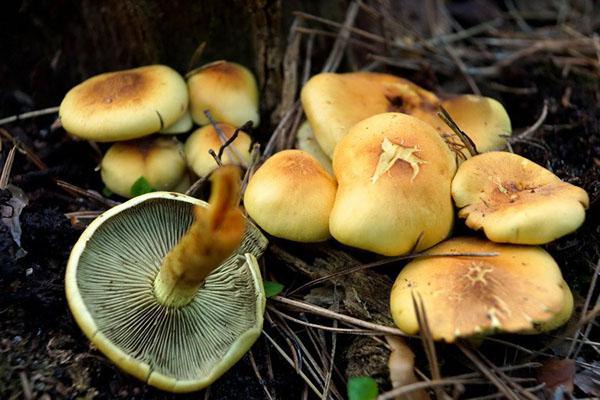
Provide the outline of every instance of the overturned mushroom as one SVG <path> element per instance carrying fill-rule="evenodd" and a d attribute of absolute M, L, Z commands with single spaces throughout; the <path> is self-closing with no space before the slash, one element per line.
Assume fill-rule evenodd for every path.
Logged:
<path fill-rule="evenodd" d="M 490 152 L 473 157 L 462 164 L 452 182 L 452 195 L 456 204 L 460 208 L 459 217 L 466 218 L 466 225 L 475 230 L 482 229 L 487 237 L 492 241 L 522 244 L 544 244 L 576 230 L 585 220 L 585 210 L 589 204 L 588 195 L 583 189 L 562 181 L 552 173 L 539 165 L 521 156 L 506 152 Z"/>
<path fill-rule="evenodd" d="M 423 257 L 409 263 L 399 274 L 392 289 L 390 302 L 392 316 L 397 326 L 405 332 L 412 334 L 420 330 L 412 298 L 422 302 L 432 336 L 436 340 L 454 341 L 458 338 L 500 332 L 537 333 L 555 328 L 568 321 L 573 309 L 573 301 L 571 293 L 561 274 L 559 267 L 550 255 L 542 249 L 537 247 L 496 244 L 490 241 L 473 238 L 454 238 L 439 244 L 428 251 L 432 254 L 458 253 L 463 255 L 449 256 Z M 483 257 L 464 255 L 477 252 L 498 254 L 495 256 Z"/>
<path fill-rule="evenodd" d="M 92 77 L 70 90 L 61 103 L 59 113 L 63 127 L 72 135 L 88 140 L 104 142 L 128 140 L 149 135 L 173 124 L 184 115 L 188 105 L 188 95 L 185 81 L 175 70 L 163 65 L 152 65 L 133 69 L 106 73 Z"/>
<path fill-rule="evenodd" d="M 66 278 L 67 300 L 77 323 L 97 348 L 122 369 L 153 386 L 172 392 L 188 392 L 208 386 L 243 356 L 261 332 L 265 302 L 264 290 L 255 256 L 261 255 L 267 241 L 252 224 L 246 223 L 237 204 L 239 193 L 239 173 L 230 167 L 216 171 L 209 204 L 184 195 L 166 192 L 156 192 L 137 197 L 104 213 L 90 224 L 73 248 L 67 267 Z"/>

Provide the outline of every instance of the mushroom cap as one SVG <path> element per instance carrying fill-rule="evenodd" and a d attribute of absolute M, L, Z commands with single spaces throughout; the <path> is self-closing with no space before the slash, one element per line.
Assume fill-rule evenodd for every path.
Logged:
<path fill-rule="evenodd" d="M 261 333 L 265 303 L 265 296 L 260 273 L 255 257 L 261 254 L 266 246 L 266 239 L 255 226 L 247 223 L 247 232 L 238 251 L 208 276 L 203 286 L 189 305 L 179 308 L 170 308 L 157 303 L 153 289 L 153 283 L 164 257 L 186 231 L 194 219 L 192 210 L 194 205 L 206 207 L 207 203 L 181 194 L 165 192 L 154 192 L 134 198 L 105 212 L 91 223 L 74 246 L 68 262 L 65 281 L 68 304 L 79 326 L 96 347 L 120 368 L 151 385 L 172 392 L 189 392 L 208 386 L 241 358 Z"/>
<path fill-rule="evenodd" d="M 101 74 L 88 79 L 70 90 L 61 103 L 59 113 L 63 127 L 67 132 L 83 139 L 104 142 L 128 140 L 149 135 L 173 124 L 183 115 L 187 108 L 188 102 L 187 88 L 184 80 L 175 70 L 163 65 L 152 65 L 132 69 Z"/>
<path fill-rule="evenodd" d="M 132 197 L 131 187 L 140 177 L 144 177 L 154 190 L 173 190 L 182 180 L 186 174 L 186 166 L 181 143 L 172 137 L 162 137 L 158 136 L 123 142 L 117 142 L 110 147 L 103 158 L 101 164 L 101 176 L 104 183 L 111 191 L 127 198 Z"/>
<path fill-rule="evenodd" d="M 331 235 L 341 243 L 389 256 L 408 253 L 416 245 L 416 250 L 426 249 L 444 239 L 452 228 L 454 213 L 450 192 L 450 183 L 456 168 L 454 156 L 441 138 L 431 126 L 412 116 L 399 113 L 384 113 L 366 119 L 353 126 L 336 148 L 333 159 L 333 169 L 339 185 L 330 218 Z"/>
<path fill-rule="evenodd" d="M 428 250 L 429 254 L 454 253 L 473 253 L 482 252 L 499 254 L 491 257 L 457 256 L 423 257 L 410 262 L 399 274 L 392 289 L 390 302 L 392 316 L 396 325 L 406 333 L 413 334 L 420 330 L 413 303 L 413 295 L 422 300 L 432 337 L 437 340 L 452 342 L 458 338 L 489 334 L 495 331 L 527 333 L 534 333 L 554 328 L 568 320 L 572 311 L 572 296 L 554 259 L 540 247 L 497 244 L 486 240 L 462 237 L 448 240 Z"/>
<path fill-rule="evenodd" d="M 435 111 L 439 100 L 434 94 L 421 88 L 409 81 L 395 76 L 380 73 L 362 72 L 340 74 L 332 73 L 324 73 L 313 76 L 304 86 L 301 93 L 301 99 L 304 110 L 317 139 L 324 152 L 331 157 L 336 145 L 347 133 L 351 127 L 360 121 L 373 115 L 392 111 L 413 114 L 417 117 L 425 112 Z"/>
<path fill-rule="evenodd" d="M 207 125 L 194 131 L 187 140 L 184 146 L 186 161 L 191 169 L 199 176 L 206 176 L 218 166 L 215 160 L 209 153 L 211 149 L 217 154 L 220 148 L 223 144 L 218 135 L 215 129 L 212 125 Z M 235 148 L 235 152 L 230 152 L 234 155 L 233 160 L 229 151 L 225 150 L 222 155 L 221 159 L 222 165 L 231 164 L 242 165 L 247 168 L 251 161 L 251 149 L 252 139 L 246 132 L 239 131 L 238 136 L 229 146 Z M 223 132 L 228 140 L 233 136 L 236 128 L 226 123 L 219 123 L 218 126 Z M 238 154 L 241 158 L 241 160 L 236 159 Z"/>
<path fill-rule="evenodd" d="M 193 125 L 193 121 L 190 114 L 189 109 L 174 123 L 158 132 L 158 133 L 163 134 L 172 134 L 174 135 L 184 133 L 190 131 Z"/>
<path fill-rule="evenodd" d="M 336 188 L 336 182 L 327 172 L 316 159 L 306 152 L 299 150 L 284 150 L 270 157 L 255 173 L 250 180 L 244 195 L 244 206 L 248 213 L 258 225 L 271 235 L 282 238 L 302 242 L 317 242 L 326 240 L 330 237 L 328 225 L 329 217 L 335 196 Z"/>
<path fill-rule="evenodd" d="M 442 105 L 458 126 L 473 142 L 479 152 L 487 152 L 503 148 L 507 142 L 507 137 L 512 133 L 511 122 L 507 112 L 501 103 L 492 98 L 473 95 L 461 95 L 442 101 Z M 430 124 L 444 136 L 451 146 L 455 144 L 459 147 L 466 158 L 472 157 L 457 135 L 448 127 L 446 123 L 437 116 L 437 111 L 429 113 L 422 113 L 419 117 Z"/>
<path fill-rule="evenodd" d="M 298 129 L 296 136 L 296 148 L 305 151 L 311 155 L 333 176 L 332 162 L 330 158 L 322 149 L 317 141 L 313 131 L 308 121 L 304 121 Z"/>
<path fill-rule="evenodd" d="M 215 121 L 227 123 L 236 126 L 241 126 L 249 120 L 253 121 L 253 126 L 258 126 L 260 119 L 258 110 L 259 104 L 259 94 L 256 81 L 252 73 L 246 68 L 236 63 L 221 60 L 204 65 L 191 73 L 187 83 L 190 97 L 190 109 L 193 120 L 200 125 L 210 124 L 204 112 L 208 108 Z"/>
<path fill-rule="evenodd" d="M 492 241 L 522 244 L 543 244 L 576 230 L 585 220 L 585 210 L 589 205 L 588 195 L 583 189 L 562 181 L 552 173 L 539 165 L 521 156 L 506 152 L 490 152 L 475 156 L 461 164 L 452 183 L 452 195 L 456 204 L 460 208 L 459 217 L 466 218 L 466 225 L 475 230 L 483 229 L 486 236 Z"/>

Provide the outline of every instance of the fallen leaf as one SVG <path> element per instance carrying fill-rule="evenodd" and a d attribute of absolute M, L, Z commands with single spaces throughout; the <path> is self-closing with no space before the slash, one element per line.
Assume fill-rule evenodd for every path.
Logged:
<path fill-rule="evenodd" d="M 284 289 L 284 285 L 280 283 L 272 281 L 264 281 L 264 288 L 266 297 L 269 298 L 273 297 L 279 294 Z"/>
<path fill-rule="evenodd" d="M 375 400 L 379 393 L 377 382 L 373 378 L 366 376 L 361 376 L 359 377 L 353 377 L 349 378 L 347 386 L 347 392 L 349 400 Z"/>

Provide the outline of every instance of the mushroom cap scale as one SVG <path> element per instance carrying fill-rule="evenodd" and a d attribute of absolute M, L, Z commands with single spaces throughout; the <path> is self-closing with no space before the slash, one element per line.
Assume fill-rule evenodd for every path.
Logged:
<path fill-rule="evenodd" d="M 158 131 L 175 123 L 187 111 L 188 99 L 187 87 L 184 80 L 175 70 L 163 65 L 152 65 L 133 69 L 101 74 L 88 79 L 70 90 L 61 103 L 59 112 L 62 124 L 67 132 L 83 139 L 104 142 L 127 140 L 142 137 Z"/>
<path fill-rule="evenodd" d="M 187 392 L 200 389 L 210 384 L 241 358 L 261 332 L 265 302 L 264 289 L 254 254 L 259 255 L 266 246 L 266 240 L 255 226 L 248 224 L 247 231 L 239 250 L 207 277 L 204 286 L 188 306 L 177 308 L 165 307 L 156 302 L 153 289 L 153 282 L 165 255 L 177 242 L 194 220 L 191 210 L 194 205 L 207 206 L 204 202 L 181 194 L 165 192 L 155 192 L 137 197 L 106 212 L 92 222 L 75 245 L 68 262 L 65 282 L 68 303 L 77 322 L 88 338 L 108 357 L 122 369 L 153 386 L 173 392 Z"/>
<path fill-rule="evenodd" d="M 498 244 L 477 238 L 453 238 L 430 249 L 428 253 L 499 253 L 491 257 L 457 256 L 424 257 L 410 262 L 398 275 L 391 292 L 391 312 L 396 325 L 406 333 L 416 333 L 419 328 L 413 304 L 413 295 L 422 298 L 433 339 L 453 342 L 456 338 L 488 334 L 497 331 L 527 333 L 533 333 L 554 328 L 567 321 L 572 311 L 572 297 L 558 266 L 551 256 L 541 248 L 536 247 Z"/>
<path fill-rule="evenodd" d="M 475 230 L 482 229 L 491 241 L 523 244 L 544 244 L 564 235 L 572 232 L 582 224 L 585 218 L 585 210 L 589 205 L 589 197 L 583 189 L 562 181 L 554 174 L 535 163 L 521 156 L 506 152 L 489 152 L 473 157 L 462 164 L 452 182 L 452 195 L 456 204 L 460 208 L 459 217 L 466 218 L 466 225 Z"/>

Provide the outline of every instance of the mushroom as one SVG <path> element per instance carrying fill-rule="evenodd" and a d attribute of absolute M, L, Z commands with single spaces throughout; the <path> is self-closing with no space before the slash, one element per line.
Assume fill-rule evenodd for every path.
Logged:
<path fill-rule="evenodd" d="M 187 392 L 200 389 L 210 384 L 241 358 L 261 333 L 265 303 L 265 295 L 256 258 L 265 248 L 266 240 L 257 228 L 246 221 L 237 205 L 239 197 L 239 172 L 232 166 L 214 172 L 210 204 L 184 195 L 166 192 L 156 192 L 137 197 L 104 213 L 90 224 L 73 248 L 68 262 L 66 274 L 66 291 L 68 303 L 77 323 L 93 344 L 120 368 L 153 386 L 172 392 Z"/>
<path fill-rule="evenodd" d="M 433 339 L 454 342 L 457 338 L 487 335 L 497 331 L 532 334 L 553 329 L 565 323 L 572 313 L 573 307 L 572 295 L 554 259 L 545 251 L 538 247 L 498 244 L 482 239 L 461 237 L 448 240 L 430 249 L 431 258 L 426 256 L 410 262 L 398 275 L 391 292 L 390 308 L 395 324 L 406 333 L 413 334 L 420 330 L 413 300 L 422 303 Z M 478 252 L 498 254 L 495 256 L 482 256 L 464 255 Z M 437 254 L 453 254 L 463 254 L 454 256 L 433 256 Z"/>
<path fill-rule="evenodd" d="M 333 169 L 339 185 L 329 223 L 332 236 L 341 243 L 389 256 L 405 254 L 414 249 L 419 250 L 425 249 L 443 240 L 452 228 L 454 212 L 450 192 L 450 183 L 456 168 L 454 157 L 442 139 L 431 126 L 414 117 L 399 113 L 385 113 L 370 117 L 353 126 L 337 146 L 333 158 Z"/>
<path fill-rule="evenodd" d="M 191 72 L 187 82 L 189 91 L 190 103 L 190 109 L 193 120 L 200 125 L 206 125 L 210 122 L 204 113 L 208 109 L 215 121 L 228 123 L 237 127 L 241 126 L 249 120 L 253 121 L 253 127 L 260 123 L 258 110 L 259 94 L 255 78 L 248 69 L 238 64 L 221 60 L 207 64 Z"/>
<path fill-rule="evenodd" d="M 244 197 L 244 205 L 249 215 L 260 227 L 273 236 L 300 242 L 317 242 L 327 240 L 330 236 L 328 222 L 336 191 L 336 182 L 327 172 L 318 161 L 309 154 L 300 150 L 284 150 L 270 157 L 255 173 L 249 181 Z"/>
<path fill-rule="evenodd" d="M 174 124 L 173 124 L 159 131 L 158 133 L 163 134 L 172 134 L 174 135 L 184 133 L 190 131 L 193 125 L 193 121 L 190 113 L 188 109 Z"/>
<path fill-rule="evenodd" d="M 174 138 L 168 137 L 150 137 L 131 141 L 117 142 L 110 147 L 104 156 L 101 163 L 101 176 L 106 187 L 115 193 L 128 198 L 133 196 L 132 187 L 137 180 L 143 177 L 154 190 L 171 190 L 183 187 L 185 182 L 190 180 L 187 176 L 185 160 L 181 143 Z"/>
<path fill-rule="evenodd" d="M 331 73 L 324 73 L 313 76 L 305 85 L 302 90 L 301 99 L 303 107 L 318 142 L 323 150 L 328 156 L 332 157 L 335 146 L 353 125 L 366 118 L 377 114 L 391 111 L 412 114 L 418 117 L 421 113 L 432 112 L 436 110 L 439 100 L 433 93 L 423 89 L 409 81 L 395 76 L 379 73 L 359 72 L 341 74 Z"/>
<path fill-rule="evenodd" d="M 452 183 L 452 195 L 456 204 L 460 208 L 459 217 L 466 218 L 466 225 L 475 230 L 483 229 L 486 236 L 492 241 L 522 244 L 544 244 L 576 230 L 585 220 L 585 210 L 589 205 L 588 195 L 583 189 L 562 181 L 552 173 L 539 165 L 521 156 L 506 152 L 489 152 L 474 157 L 464 162 L 460 167 Z"/>
<path fill-rule="evenodd" d="M 212 150 L 217 154 L 223 143 L 213 125 L 207 125 L 198 129 L 192 133 L 185 143 L 184 148 L 186 160 L 189 166 L 198 176 L 202 177 L 206 176 L 218 166 L 214 158 L 208 151 Z M 252 140 L 250 136 L 245 132 L 240 130 L 237 136 L 224 152 L 221 157 L 221 162 L 223 165 L 230 164 L 235 164 L 247 167 L 251 161 L 251 157 L 250 152 Z M 215 125 L 222 131 L 225 136 L 225 140 L 230 140 L 235 132 L 236 128 L 226 123 L 220 123 Z"/>
<path fill-rule="evenodd" d="M 512 131 L 510 118 L 502 104 L 496 100 L 488 97 L 472 95 L 461 95 L 442 101 L 442 105 L 457 125 L 473 142 L 478 152 L 487 152 L 504 148 Z M 460 139 L 435 112 L 423 113 L 417 116 L 437 129 L 453 149 L 460 149 L 464 157 L 470 159 L 471 155 Z"/>
<path fill-rule="evenodd" d="M 331 160 L 323 151 L 316 139 L 313 131 L 308 121 L 304 121 L 298 129 L 296 136 L 296 148 L 304 151 L 308 153 L 312 156 L 333 176 L 333 172 Z"/>
<path fill-rule="evenodd" d="M 184 80 L 175 70 L 163 65 L 151 65 L 133 69 L 107 73 L 95 76 L 74 87 L 67 93 L 60 106 L 59 113 L 62 124 L 67 132 L 82 139 L 105 142 L 128 140 L 149 135 L 173 124 L 182 117 L 187 108 L 188 102 L 187 88 Z"/>

